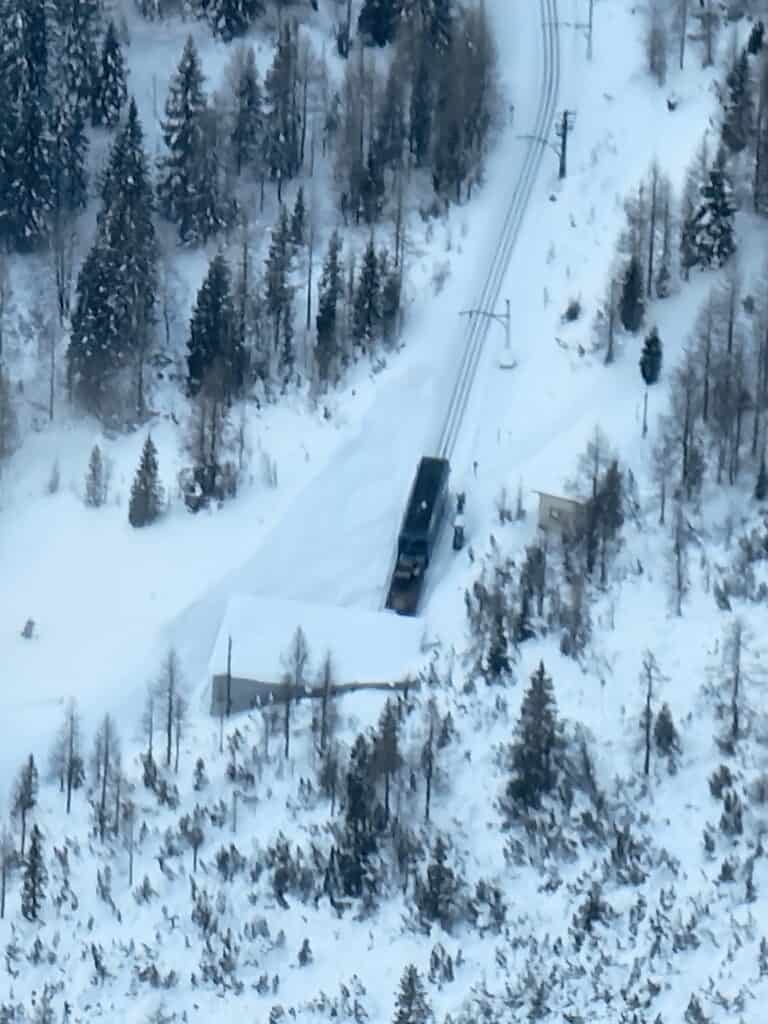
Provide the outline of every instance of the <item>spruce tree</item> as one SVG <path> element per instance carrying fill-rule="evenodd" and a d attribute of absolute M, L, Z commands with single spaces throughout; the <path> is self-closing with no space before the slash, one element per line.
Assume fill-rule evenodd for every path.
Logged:
<path fill-rule="evenodd" d="M 206 382 L 210 381 L 227 403 L 240 395 L 243 385 L 243 354 L 235 327 L 231 288 L 231 274 L 226 260 L 220 252 L 211 262 L 205 279 L 198 293 L 190 324 L 190 334 L 187 347 L 188 391 L 194 397 Z M 215 384 L 211 378 L 215 374 Z"/>
<path fill-rule="evenodd" d="M 63 41 L 61 49 L 61 66 L 59 74 L 63 92 L 69 102 L 78 108 L 84 121 L 93 115 L 93 98 L 96 92 L 99 72 L 99 56 L 97 41 L 100 29 L 100 5 L 98 0 L 77 0 L 72 5 L 69 15 L 63 19 Z"/>
<path fill-rule="evenodd" d="M 513 804 L 521 804 L 527 807 L 539 807 L 542 797 L 552 790 L 556 781 L 556 767 L 558 751 L 561 744 L 561 730 L 551 677 L 547 676 L 542 661 L 532 676 L 529 687 L 524 695 L 519 719 L 516 728 L 516 735 L 510 749 L 512 776 L 507 787 L 507 795 Z"/>
<path fill-rule="evenodd" d="M 293 293 L 289 279 L 291 267 L 290 238 L 290 227 L 286 206 L 281 206 L 278 222 L 273 230 L 268 254 L 265 264 L 264 287 L 264 301 L 265 313 L 271 323 L 273 351 L 277 356 L 284 381 L 290 378 L 295 360 L 293 344 L 293 310 L 292 305 Z"/>
<path fill-rule="evenodd" d="M 434 92 L 430 61 L 430 54 L 426 44 L 423 42 L 413 68 L 413 77 L 410 94 L 409 113 L 409 148 L 416 167 L 422 167 L 427 162 L 431 149 L 433 126 Z"/>
<path fill-rule="evenodd" d="M 52 121 L 53 133 L 51 156 L 52 178 L 51 205 L 57 223 L 83 210 L 87 204 L 88 190 L 87 158 L 89 143 L 82 111 L 79 105 L 64 97 L 60 97 L 54 109 Z"/>
<path fill-rule="evenodd" d="M 378 336 L 381 322 L 381 284 L 379 274 L 379 260 L 375 248 L 372 235 L 365 250 L 358 280 L 356 285 L 353 304 L 353 337 L 365 352 L 369 352 Z"/>
<path fill-rule="evenodd" d="M 408 964 L 403 971 L 393 1017 L 393 1024 L 427 1024 L 433 1018 L 433 1013 L 429 1003 L 423 981 L 416 967 L 412 964 Z"/>
<path fill-rule="evenodd" d="M 129 505 L 129 524 L 137 529 L 151 524 L 160 516 L 163 504 L 163 490 L 159 480 L 157 451 L 150 434 L 148 435 L 143 447 L 140 461 L 132 487 Z"/>
<path fill-rule="evenodd" d="M 157 191 L 161 212 L 178 227 L 179 241 L 184 245 L 195 245 L 206 241 L 225 226 L 226 220 L 219 192 L 215 115 L 207 107 L 201 62 L 191 35 L 187 40 L 177 70 L 172 78 L 166 103 L 166 116 L 162 126 L 167 152 L 161 162 Z"/>
<path fill-rule="evenodd" d="M 365 41 L 378 47 L 382 47 L 393 41 L 397 28 L 399 12 L 399 5 L 398 0 L 364 0 L 358 18 L 357 28 L 359 34 Z"/>
<path fill-rule="evenodd" d="M 227 42 L 246 33 L 258 16 L 262 14 L 264 10 L 262 0 L 206 0 L 205 13 L 214 35 Z"/>
<path fill-rule="evenodd" d="M 85 504 L 91 507 L 100 507 L 105 503 L 107 494 L 106 469 L 100 447 L 96 444 L 92 450 L 89 460 L 89 464 L 85 484 Z"/>
<path fill-rule="evenodd" d="M 438 57 L 443 56 L 450 51 L 453 39 L 455 13 L 454 6 L 454 0 L 432 0 L 429 24 L 429 31 L 430 43 L 433 51 Z"/>
<path fill-rule="evenodd" d="M 290 236 L 291 242 L 295 248 L 299 249 L 305 244 L 306 226 L 306 212 L 303 187 L 299 187 L 291 216 L 290 227 Z"/>
<path fill-rule="evenodd" d="M 297 79 L 298 52 L 296 35 L 287 21 L 281 30 L 272 64 L 266 76 L 264 86 L 264 157 L 267 170 L 272 180 L 276 181 L 278 202 L 282 200 L 282 186 L 284 182 L 293 178 L 299 170 L 300 160 L 300 109 Z"/>
<path fill-rule="evenodd" d="M 34 825 L 31 831 L 29 852 L 25 860 L 21 898 L 21 909 L 23 917 L 30 921 L 37 921 L 45 896 L 45 888 L 47 881 L 47 872 L 44 861 L 42 845 L 42 835 L 37 825 Z"/>
<path fill-rule="evenodd" d="M 428 922 L 438 922 L 445 930 L 449 929 L 455 914 L 455 905 L 458 888 L 454 871 L 447 864 L 448 849 L 442 838 L 438 836 L 433 849 L 432 860 L 427 869 L 425 882 L 419 882 L 416 892 L 416 903 L 421 914 Z"/>
<path fill-rule="evenodd" d="M 20 771 L 13 791 L 11 812 L 13 817 L 20 819 L 21 829 L 20 852 L 24 857 L 26 833 L 26 827 L 29 813 L 37 805 L 38 789 L 38 771 L 32 754 L 31 753 Z"/>
<path fill-rule="evenodd" d="M 383 249 L 379 255 L 380 297 L 380 307 L 382 332 L 385 343 L 391 344 L 396 338 L 401 306 L 401 295 L 402 281 L 401 268 L 393 265 L 387 250 Z"/>
<path fill-rule="evenodd" d="M 341 241 L 338 231 L 334 230 L 329 243 L 319 282 L 318 311 L 316 317 L 316 330 L 317 334 L 315 356 L 319 379 L 325 385 L 328 381 L 338 352 L 337 329 L 337 316 L 338 304 L 343 292 L 343 283 L 344 271 L 341 259 Z"/>
<path fill-rule="evenodd" d="M 646 386 L 651 386 L 658 381 L 662 364 L 662 345 L 655 325 L 645 339 L 639 363 L 642 376 Z"/>
<path fill-rule="evenodd" d="M 752 137 L 754 130 L 755 115 L 753 94 L 748 55 L 745 48 L 736 59 L 726 78 L 727 93 L 722 130 L 722 140 L 731 152 L 738 153 L 745 149 Z"/>
<path fill-rule="evenodd" d="M 114 389 L 117 373 L 125 365 L 127 354 L 122 346 L 121 311 L 114 298 L 120 293 L 122 266 L 119 254 L 97 237 L 80 269 L 76 286 L 75 305 L 72 315 L 70 338 L 67 354 L 67 374 L 69 391 L 74 401 L 85 410 L 102 418 L 109 417 L 114 409 Z"/>
<path fill-rule="evenodd" d="M 693 219 L 693 248 L 697 265 L 703 268 L 724 266 L 735 251 L 736 246 L 734 234 L 734 216 L 736 208 L 733 198 L 731 185 L 722 167 L 716 164 L 709 172 L 708 179 L 701 188 L 701 199 Z"/>
<path fill-rule="evenodd" d="M 234 88 L 235 109 L 232 121 L 230 140 L 235 171 L 239 175 L 247 171 L 253 174 L 260 174 L 264 142 L 264 119 L 263 96 L 253 47 L 249 46 L 243 53 L 242 60 L 236 65 L 236 78 Z"/>
<path fill-rule="evenodd" d="M 93 125 L 100 126 L 113 127 L 119 122 L 122 110 L 127 100 L 126 72 L 124 58 L 114 22 L 110 20 L 103 41 L 93 99 L 92 115 Z"/>
<path fill-rule="evenodd" d="M 384 93 L 378 113 L 375 139 L 376 161 L 381 168 L 396 168 L 402 164 L 406 137 L 405 108 L 405 95 L 406 83 L 403 76 L 403 69 L 397 61 L 392 61 L 387 76 Z"/>
<path fill-rule="evenodd" d="M 53 174 L 52 137 L 45 110 L 31 91 L 26 91 L 21 102 L 15 136 L 12 141 L 11 174 L 8 198 L 13 225 L 13 237 L 16 249 L 30 251 L 36 249 L 47 239 L 50 213 L 52 208 L 52 180 Z"/>
<path fill-rule="evenodd" d="M 632 254 L 626 269 L 622 285 L 619 308 L 620 321 L 626 330 L 633 333 L 639 329 L 644 317 L 644 294 L 643 275 L 639 260 L 636 255 Z"/>
<path fill-rule="evenodd" d="M 760 463 L 755 486 L 754 493 L 755 500 L 762 502 L 768 497 L 768 471 L 766 467 L 766 463 L 765 452 L 761 456 Z"/>

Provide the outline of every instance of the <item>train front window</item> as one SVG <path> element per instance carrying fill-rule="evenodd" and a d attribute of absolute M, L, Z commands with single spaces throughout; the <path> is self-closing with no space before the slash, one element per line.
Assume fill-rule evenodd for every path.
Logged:
<path fill-rule="evenodd" d="M 426 556 L 426 544 L 422 541 L 403 538 L 400 544 L 400 554 L 404 555 L 411 558 L 422 558 Z"/>

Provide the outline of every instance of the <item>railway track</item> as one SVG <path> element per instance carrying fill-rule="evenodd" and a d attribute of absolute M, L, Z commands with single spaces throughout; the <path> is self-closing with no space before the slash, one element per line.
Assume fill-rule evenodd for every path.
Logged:
<path fill-rule="evenodd" d="M 493 310 L 498 302 L 500 292 L 544 156 L 542 140 L 547 138 L 551 131 L 559 90 L 560 69 L 557 0 L 540 0 L 540 27 L 542 38 L 542 84 L 535 120 L 519 174 L 508 202 L 501 228 L 482 290 L 477 300 L 477 309 Z M 489 319 L 484 316 L 470 316 L 459 366 L 439 439 L 437 455 L 448 460 L 452 458 L 469 403 L 489 328 Z M 397 552 L 396 547 L 380 607 L 385 608 L 392 584 Z"/>
<path fill-rule="evenodd" d="M 544 147 L 541 141 L 531 139 L 509 202 L 483 289 L 475 307 L 483 310 L 495 309 L 510 260 L 544 156 Z M 456 446 L 490 325 L 486 316 L 469 316 L 464 349 L 439 441 L 438 455 L 450 459 Z M 543 68 L 543 85 L 532 134 L 544 140 L 550 136 L 558 96 L 560 71 L 557 0 L 540 0 Z"/>

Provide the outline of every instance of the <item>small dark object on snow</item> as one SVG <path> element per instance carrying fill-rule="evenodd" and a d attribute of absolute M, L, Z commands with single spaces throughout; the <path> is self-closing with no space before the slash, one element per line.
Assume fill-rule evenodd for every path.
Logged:
<path fill-rule="evenodd" d="M 32 618 L 27 619 L 22 631 L 21 632 L 21 636 L 26 639 L 33 638 L 35 629 L 35 623 Z"/>
<path fill-rule="evenodd" d="M 454 551 L 458 551 L 463 548 L 465 541 L 465 534 L 464 511 L 466 497 L 465 492 L 458 492 L 456 500 L 456 512 L 454 522 L 453 542 L 452 546 Z"/>
<path fill-rule="evenodd" d="M 672 96 L 666 98 L 666 103 L 668 111 L 672 112 L 676 110 L 679 103 L 678 97 L 670 97 Z"/>

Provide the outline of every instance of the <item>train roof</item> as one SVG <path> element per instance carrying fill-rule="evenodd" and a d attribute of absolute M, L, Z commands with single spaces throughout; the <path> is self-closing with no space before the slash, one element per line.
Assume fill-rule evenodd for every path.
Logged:
<path fill-rule="evenodd" d="M 427 530 L 435 503 L 447 481 L 449 470 L 448 459 L 426 456 L 421 459 L 413 485 L 402 530 L 408 533 L 417 533 Z"/>

